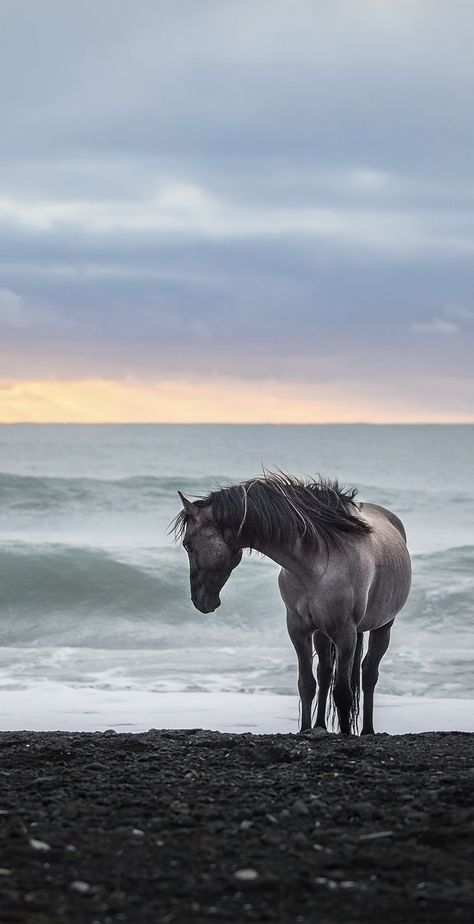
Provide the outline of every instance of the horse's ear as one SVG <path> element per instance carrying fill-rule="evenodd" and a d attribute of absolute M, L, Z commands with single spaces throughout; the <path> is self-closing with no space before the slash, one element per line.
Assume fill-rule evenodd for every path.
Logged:
<path fill-rule="evenodd" d="M 180 499 L 186 514 L 190 517 L 194 519 L 197 515 L 197 508 L 195 504 L 189 500 L 178 490 L 178 495 Z"/>

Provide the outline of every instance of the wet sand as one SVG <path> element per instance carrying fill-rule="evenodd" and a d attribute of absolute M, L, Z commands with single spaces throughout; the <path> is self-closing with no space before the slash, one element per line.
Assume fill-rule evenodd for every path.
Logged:
<path fill-rule="evenodd" d="M 50 924 L 59 920 L 74 924 L 169 924 L 177 922 L 324 922 L 465 922 L 473 920 L 473 734 L 448 732 L 366 738 L 322 736 L 227 734 L 204 731 L 152 731 L 143 734 L 38 732 L 5 732 L 0 735 L 0 924 Z"/>

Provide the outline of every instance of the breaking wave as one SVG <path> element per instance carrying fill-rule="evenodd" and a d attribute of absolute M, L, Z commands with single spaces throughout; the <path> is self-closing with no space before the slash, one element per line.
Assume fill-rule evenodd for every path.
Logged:
<path fill-rule="evenodd" d="M 237 572 L 224 590 L 228 604 L 223 621 L 220 613 L 204 616 L 195 610 L 190 601 L 187 560 L 179 549 L 108 549 L 47 543 L 4 542 L 0 548 L 0 599 L 2 644 L 58 644 L 120 647 L 150 645 L 205 644 L 206 632 L 211 639 L 231 633 L 234 642 L 258 618 L 257 632 L 268 619 L 278 620 L 282 607 L 268 606 L 269 600 L 279 601 L 275 576 L 267 573 L 277 567 L 267 561 L 254 559 L 247 561 L 245 571 Z M 191 633 L 183 641 L 183 631 Z"/>
<path fill-rule="evenodd" d="M 191 478 L 179 475 L 169 476 L 139 475 L 125 478 L 111 479 L 18 475 L 0 471 L 0 499 L 2 510 L 40 512 L 82 507 L 88 510 L 133 510 L 142 509 L 155 500 L 174 498 L 178 487 L 182 492 L 197 496 L 205 496 L 218 485 L 237 483 L 239 478 L 223 475 L 201 478 Z M 399 513 L 433 502 L 437 495 L 428 491 L 400 489 L 395 488 L 389 489 L 374 485 L 358 484 L 360 499 L 394 507 Z M 458 491 L 443 494 L 444 502 L 466 505 L 470 500 Z"/>
<path fill-rule="evenodd" d="M 38 512 L 48 512 L 69 508 L 75 509 L 82 507 L 88 511 L 95 509 L 106 510 L 128 509 L 133 510 L 147 508 L 151 502 L 176 495 L 178 485 L 183 492 L 198 495 L 205 495 L 219 482 L 226 483 L 228 479 L 220 478 L 191 479 L 178 476 L 169 477 L 145 476 L 137 476 L 112 480 L 88 478 L 46 477 L 26 476 L 0 472 L 0 500 L 3 510 Z"/>
<path fill-rule="evenodd" d="M 109 549 L 48 543 L 3 542 L 0 548 L 0 601 L 4 644 L 39 643 L 89 644 L 94 648 L 99 634 L 102 642 L 119 648 L 134 643 L 162 646 L 164 638 L 176 640 L 183 630 L 192 634 L 192 644 L 201 644 L 200 633 L 204 630 L 214 636 L 231 631 L 235 642 L 247 643 L 248 633 L 283 634 L 283 609 L 277 586 L 277 566 L 265 559 L 247 558 L 233 575 L 223 591 L 223 609 L 204 618 L 190 603 L 187 560 L 181 550 L 173 548 Z M 463 629 L 472 617 L 474 608 L 474 545 L 414 556 L 413 588 L 403 615 L 403 622 L 432 628 Z"/>

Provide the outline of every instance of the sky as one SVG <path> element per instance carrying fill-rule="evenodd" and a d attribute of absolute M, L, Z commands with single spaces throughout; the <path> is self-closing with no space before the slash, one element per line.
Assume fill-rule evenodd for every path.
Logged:
<path fill-rule="evenodd" d="M 175 0 L 0 0 L 0 421 L 188 422 L 474 422 L 474 54 L 474 4 L 467 0 Z"/>

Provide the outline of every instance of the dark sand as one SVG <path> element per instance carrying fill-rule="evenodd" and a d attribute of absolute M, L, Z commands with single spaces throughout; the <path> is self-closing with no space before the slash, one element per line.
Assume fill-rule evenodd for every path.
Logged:
<path fill-rule="evenodd" d="M 143 734 L 1 733 L 0 738 L 0 867 L 0 921 L 4 924 L 62 922 L 153 924 L 214 921 L 326 922 L 457 922 L 473 920 L 473 735 L 454 733 L 356 738 L 221 734 L 198 731 L 153 731 Z"/>

